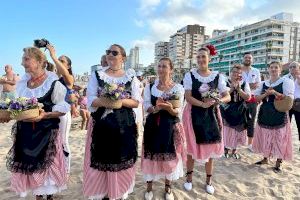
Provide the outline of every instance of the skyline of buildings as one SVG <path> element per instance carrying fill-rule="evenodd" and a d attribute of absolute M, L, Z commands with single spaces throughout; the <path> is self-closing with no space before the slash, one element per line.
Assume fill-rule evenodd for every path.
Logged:
<path fill-rule="evenodd" d="M 279 61 L 283 63 L 287 63 L 293 61 L 300 61 L 300 23 L 293 21 L 293 13 L 282 12 L 274 15 L 269 18 L 250 24 L 234 27 L 232 31 L 224 29 L 217 29 L 213 30 L 211 38 L 205 34 L 205 27 L 197 24 L 184 26 L 171 35 L 169 41 L 159 41 L 155 43 L 154 54 L 154 62 L 148 66 L 156 66 L 159 60 L 163 57 L 169 57 L 176 68 L 191 68 L 197 66 L 196 59 L 197 51 L 200 47 L 208 44 L 212 44 L 216 47 L 218 54 L 213 56 L 209 66 L 215 70 L 223 71 L 224 72 L 229 71 L 230 66 L 236 63 L 241 63 L 245 52 L 250 52 L 253 56 L 253 66 L 261 69 L 265 69 L 267 64 L 272 61 Z M 125 64 L 125 69 L 132 68 L 138 71 L 143 67 L 139 60 L 140 48 L 137 46 L 131 48 Z"/>

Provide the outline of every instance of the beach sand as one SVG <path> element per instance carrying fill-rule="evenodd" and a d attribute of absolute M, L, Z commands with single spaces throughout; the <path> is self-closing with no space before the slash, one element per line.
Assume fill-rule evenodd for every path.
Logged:
<path fill-rule="evenodd" d="M 239 152 L 242 156 L 241 160 L 236 160 L 232 158 L 227 159 L 223 158 L 214 161 L 215 165 L 213 180 L 213 184 L 215 187 L 215 193 L 213 196 L 205 193 L 205 174 L 204 165 L 196 166 L 194 170 L 193 183 L 193 190 L 189 192 L 184 190 L 183 185 L 185 181 L 185 177 L 173 183 L 173 191 L 176 200 L 184 200 L 207 199 L 211 200 L 222 199 L 237 199 L 241 200 L 250 199 L 260 200 L 279 199 L 285 199 L 289 200 L 296 199 L 300 199 L 300 157 L 298 137 L 294 120 L 292 121 L 293 131 L 293 147 L 294 159 L 291 163 L 283 162 L 283 173 L 275 174 L 272 169 L 275 163 L 274 158 L 269 165 L 261 166 L 256 166 L 253 164 L 263 158 L 259 155 L 252 153 L 247 148 L 242 148 Z M 74 124 L 69 138 L 72 156 L 71 172 L 68 189 L 55 196 L 55 199 L 78 200 L 87 199 L 82 196 L 82 178 L 86 131 L 79 130 Z M 5 157 L 12 143 L 10 132 L 13 122 L 1 125 L 0 144 L 0 169 L 1 173 L 0 180 L 0 200 L 9 200 L 22 199 L 24 200 L 35 199 L 31 194 L 25 198 L 19 198 L 14 192 L 10 191 L 10 173 L 6 168 L 6 162 Z M 137 163 L 136 185 L 133 193 L 129 196 L 128 200 L 143 200 L 146 187 L 140 169 L 140 158 Z M 164 199 L 164 182 L 160 181 L 153 184 L 154 200 Z M 141 151 L 142 134 L 139 137 L 139 154 Z M 76 118 L 73 123 L 80 120 Z"/>

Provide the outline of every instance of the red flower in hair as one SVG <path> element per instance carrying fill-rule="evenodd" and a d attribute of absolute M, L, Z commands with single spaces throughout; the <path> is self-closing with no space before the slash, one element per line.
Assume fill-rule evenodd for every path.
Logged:
<path fill-rule="evenodd" d="M 208 48 L 210 52 L 210 55 L 213 56 L 217 54 L 217 50 L 216 50 L 215 46 L 209 44 L 209 45 L 206 46 L 206 48 Z"/>

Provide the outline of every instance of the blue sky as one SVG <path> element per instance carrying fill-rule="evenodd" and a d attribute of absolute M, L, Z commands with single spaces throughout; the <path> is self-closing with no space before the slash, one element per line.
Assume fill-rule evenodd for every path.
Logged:
<path fill-rule="evenodd" d="M 146 65 L 153 63 L 154 43 L 161 40 L 168 41 L 170 35 L 180 28 L 188 24 L 198 24 L 206 26 L 206 33 L 210 35 L 213 29 L 227 29 L 232 30 L 234 26 L 250 23 L 262 20 L 282 11 L 294 13 L 294 20 L 300 21 L 298 10 L 300 6 L 300 0 L 290 0 L 288 5 L 285 0 L 230 0 L 146 0 L 116 1 L 92 0 L 88 1 L 78 0 L 29 0 L 25 1 L 19 0 L 1 1 L 0 10 L 0 75 L 5 64 L 12 64 L 17 73 L 24 74 L 21 64 L 22 48 L 32 45 L 34 39 L 45 38 L 54 44 L 58 55 L 64 54 L 69 56 L 72 60 L 75 73 L 81 73 L 89 71 L 89 66 L 99 63 L 100 57 L 111 43 L 118 43 L 125 47 L 127 51 L 135 45 L 141 46 L 140 62 Z"/>

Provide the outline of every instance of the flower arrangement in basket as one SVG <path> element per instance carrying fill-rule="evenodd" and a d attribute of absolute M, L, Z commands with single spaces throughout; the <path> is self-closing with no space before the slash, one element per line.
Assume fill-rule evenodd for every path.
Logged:
<path fill-rule="evenodd" d="M 162 96 L 161 96 L 164 101 L 167 101 L 171 103 L 174 109 L 175 108 L 179 108 L 180 106 L 180 98 L 179 93 L 174 91 L 174 92 L 169 93 L 167 92 L 163 93 Z"/>
<path fill-rule="evenodd" d="M 199 92 L 200 92 L 204 102 L 205 102 L 209 99 L 213 99 L 217 102 L 219 102 L 220 98 L 220 97 L 219 93 L 217 89 L 211 89 L 209 85 L 207 84 L 202 84 L 199 88 Z"/>
<path fill-rule="evenodd" d="M 122 107 L 122 99 L 129 98 L 130 96 L 125 90 L 125 85 L 123 84 L 111 84 L 105 83 L 104 87 L 103 88 L 99 87 L 98 90 L 98 97 L 99 97 L 106 108 L 114 109 L 118 109 Z"/>
<path fill-rule="evenodd" d="M 10 101 L 9 105 L 8 110 L 10 113 L 10 117 L 18 121 L 34 118 L 39 116 L 40 112 L 39 114 L 40 109 L 39 108 L 39 104 L 37 98 L 33 97 L 33 98 L 20 97 L 15 100 Z"/>
<path fill-rule="evenodd" d="M 10 117 L 10 112 L 8 110 L 11 100 L 7 98 L 4 100 L 0 100 L 0 119 L 9 119 Z"/>

